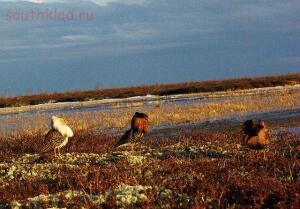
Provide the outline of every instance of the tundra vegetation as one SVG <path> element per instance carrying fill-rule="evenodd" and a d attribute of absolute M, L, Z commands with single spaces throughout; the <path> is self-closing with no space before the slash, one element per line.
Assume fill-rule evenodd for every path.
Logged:
<path fill-rule="evenodd" d="M 262 94 L 239 94 L 230 98 L 189 104 L 144 106 L 125 108 L 114 108 L 106 110 L 92 110 L 68 112 L 63 112 L 59 115 L 67 119 L 74 133 L 68 144 L 62 149 L 60 157 L 54 157 L 52 153 L 42 155 L 43 139 L 50 127 L 49 120 L 51 113 L 42 112 L 1 115 L 0 121 L 0 208 L 132 208 L 297 208 L 300 204 L 300 139 L 299 132 L 291 132 L 286 128 L 295 127 L 299 129 L 300 119 L 293 115 L 286 119 L 282 118 L 265 119 L 269 132 L 269 144 L 261 150 L 250 149 L 244 143 L 245 135 L 242 130 L 244 120 L 240 117 L 252 113 L 279 111 L 299 111 L 300 105 L 299 88 L 288 90 L 284 89 L 274 92 L 269 91 Z M 129 128 L 132 116 L 136 111 L 148 113 L 149 119 L 150 131 L 140 142 L 124 144 L 118 147 L 114 146 L 124 131 Z M 236 117 L 236 120 L 225 118 Z"/>
<path fill-rule="evenodd" d="M 110 135 L 102 134 L 95 135 L 84 132 L 77 133 L 68 145 L 61 157 L 55 159 L 52 155 L 40 155 L 39 151 L 42 145 L 40 140 L 41 136 L 30 136 L 3 143 L 0 150 L 0 208 L 45 208 L 49 207 L 86 208 L 151 208 L 155 207 L 168 208 L 235 208 L 252 207 L 257 208 L 264 207 L 295 208 L 299 207 L 300 169 L 300 155 L 299 136 L 284 132 L 279 132 L 271 136 L 270 145 L 265 149 L 260 151 L 247 149 L 242 143 L 243 135 L 236 129 L 209 132 L 196 129 L 172 137 L 168 136 L 160 137 L 153 135 L 138 143 L 129 143 L 116 148 L 112 148 L 118 138 Z"/>

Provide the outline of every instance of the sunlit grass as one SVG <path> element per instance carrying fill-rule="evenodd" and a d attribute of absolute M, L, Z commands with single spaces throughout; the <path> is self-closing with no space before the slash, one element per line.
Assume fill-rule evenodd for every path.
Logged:
<path fill-rule="evenodd" d="M 219 119 L 232 116 L 242 116 L 246 114 L 264 112 L 276 110 L 282 110 L 295 109 L 300 107 L 300 91 L 282 91 L 265 94 L 257 94 L 245 95 L 241 94 L 237 96 L 211 102 L 209 100 L 201 102 L 197 104 L 183 105 L 168 105 L 162 104 L 154 106 L 146 107 L 119 108 L 107 110 L 94 110 L 88 111 L 63 113 L 58 115 L 67 119 L 69 124 L 75 132 L 82 131 L 100 132 L 109 129 L 123 130 L 129 127 L 130 120 L 135 111 L 146 112 L 149 116 L 150 125 L 153 127 L 163 125 L 173 125 L 198 121 Z M 0 126 L 2 135 L 20 138 L 23 135 L 38 135 L 46 133 L 50 126 L 50 118 L 52 114 L 39 113 L 35 114 L 28 114 L 12 116 L 8 116 L 1 119 L 1 123 L 7 126 Z"/>

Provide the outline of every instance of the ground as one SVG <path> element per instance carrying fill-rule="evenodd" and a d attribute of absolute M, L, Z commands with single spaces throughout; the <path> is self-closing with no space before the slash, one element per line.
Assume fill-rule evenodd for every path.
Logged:
<path fill-rule="evenodd" d="M 2 136 L 0 150 L 0 208 L 47 208 L 51 207 L 64 208 L 253 208 L 300 208 L 300 178 L 299 91 L 292 92 L 265 96 L 263 102 L 260 96 L 252 95 L 250 100 L 232 98 L 198 104 L 190 104 L 186 103 L 160 107 L 142 107 L 151 113 L 151 132 L 140 142 L 126 144 L 116 148 L 112 146 L 118 141 L 121 131 L 126 130 L 126 121 L 130 120 L 130 113 L 126 113 L 127 109 L 122 109 L 102 110 L 95 110 L 99 116 L 102 111 L 106 111 L 105 116 L 123 114 L 121 118 L 123 126 L 117 127 L 107 125 L 111 120 L 105 119 L 106 125 L 99 130 L 79 127 L 73 120 L 69 118 L 76 134 L 63 150 L 61 157 L 54 157 L 52 152 L 44 154 L 39 153 L 42 146 L 42 139 L 47 126 L 34 129 L 33 133 L 25 130 L 37 126 L 7 127 L 19 134 Z M 270 144 L 265 150 L 250 150 L 242 143 L 244 136 L 241 132 L 241 124 L 245 119 L 259 117 L 267 121 L 270 131 Z M 41 116 L 35 112 L 28 115 L 9 115 L 1 121 L 22 121 L 29 118 L 35 119 L 48 117 L 53 111 Z M 159 119 L 155 108 L 164 108 Z M 263 105 L 272 102 L 272 98 L 278 98 L 264 110 Z M 256 109 L 255 104 L 260 105 L 261 113 Z M 231 117 L 217 118 L 223 114 Z M 73 113 L 68 112 L 61 115 L 68 116 Z M 285 109 L 278 110 L 279 105 Z M 197 113 L 193 117 L 192 110 Z M 172 124 L 164 122 L 172 120 Z M 247 105 L 242 105 L 247 101 Z"/>

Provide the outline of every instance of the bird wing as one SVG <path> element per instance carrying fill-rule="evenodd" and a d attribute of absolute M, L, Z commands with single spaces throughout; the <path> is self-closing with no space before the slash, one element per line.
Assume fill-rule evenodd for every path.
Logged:
<path fill-rule="evenodd" d="M 247 120 L 243 125 L 243 132 L 249 136 L 257 136 L 258 134 L 264 127 L 263 125 L 255 123 L 253 120 Z"/>
<path fill-rule="evenodd" d="M 115 144 L 115 147 L 117 147 L 126 143 L 133 137 L 133 131 L 132 129 L 128 129 L 130 130 L 126 131 L 119 141 Z"/>
<path fill-rule="evenodd" d="M 57 131 L 53 129 L 51 129 L 46 135 L 44 141 L 44 145 L 42 149 L 42 152 L 47 152 L 52 149 L 53 149 L 58 146 L 64 141 L 64 137 Z"/>

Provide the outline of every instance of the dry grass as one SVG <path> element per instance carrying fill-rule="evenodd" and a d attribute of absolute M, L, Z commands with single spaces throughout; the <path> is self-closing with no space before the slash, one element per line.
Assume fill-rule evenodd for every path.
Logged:
<path fill-rule="evenodd" d="M 232 126 L 227 123 L 222 124 L 226 129 L 219 128 L 219 124 L 209 124 L 202 127 L 190 128 L 186 131 L 178 130 L 178 135 L 165 135 L 155 134 L 146 136 L 145 140 L 135 144 L 129 144 L 114 148 L 114 144 L 118 141 L 118 136 L 105 133 L 109 129 L 123 129 L 129 125 L 129 121 L 135 111 L 148 112 L 151 126 L 159 126 L 163 124 L 178 124 L 245 114 L 252 112 L 272 111 L 278 109 L 295 109 L 300 107 L 300 91 L 295 90 L 268 91 L 264 94 L 240 94 L 235 97 L 225 97 L 220 100 L 207 101 L 195 104 L 177 105 L 160 105 L 147 107 L 123 108 L 98 111 L 72 112 L 61 114 L 75 131 L 75 135 L 63 149 L 61 158 L 53 158 L 53 154 L 41 155 L 42 140 L 50 125 L 50 114 L 43 113 L 12 115 L 7 115 L 0 120 L 0 208 L 94 208 L 246 208 L 297 208 L 300 204 L 299 200 L 300 176 L 300 137 L 286 132 L 272 132 L 269 147 L 261 151 L 247 149 L 241 142 L 244 137 L 240 131 L 241 127 Z"/>
<path fill-rule="evenodd" d="M 0 208 L 116 208 L 269 208 L 297 208 L 300 204 L 300 137 L 287 132 L 271 131 L 270 145 L 264 151 L 248 150 L 241 142 L 244 137 L 240 131 L 241 127 L 223 122 L 224 130 L 217 124 L 209 124 L 199 128 L 190 126 L 188 130 L 165 130 L 176 134 L 151 134 L 139 143 L 123 145 L 117 148 L 113 146 L 118 140 L 118 136 L 106 132 L 113 130 L 122 130 L 129 126 L 129 122 L 135 111 L 147 112 L 151 126 L 171 125 L 217 119 L 233 116 L 239 116 L 253 112 L 264 112 L 276 110 L 300 109 L 300 92 L 298 87 L 261 90 L 257 90 L 210 93 L 205 96 L 206 100 L 196 103 L 176 105 L 165 103 L 158 103 L 151 106 L 143 106 L 143 103 L 137 103 L 127 108 L 120 108 L 117 103 L 115 108 L 104 110 L 92 110 L 68 112 L 61 112 L 60 116 L 65 117 L 75 133 L 63 151 L 61 158 L 54 158 L 51 153 L 44 155 L 40 154 L 44 136 L 50 126 L 50 118 L 53 113 L 29 113 L 5 115 L 0 118 Z M 164 92 L 159 87 L 156 92 L 171 94 L 179 91 L 175 84 Z M 216 89 L 229 87 L 216 81 L 211 83 Z M 201 85 L 194 90 L 187 83 L 183 91 L 199 91 Z M 247 83 L 251 86 L 262 83 L 251 80 Z M 236 88 L 245 88 L 239 81 Z M 23 106 L 14 111 L 24 110 Z M 228 85 L 236 85 L 231 80 Z M 299 120 L 295 120 L 299 124 Z"/>
<path fill-rule="evenodd" d="M 182 105 L 164 105 L 145 107 L 138 107 L 129 109 L 125 108 L 97 111 L 90 111 L 66 113 L 59 114 L 68 120 L 70 125 L 76 132 L 89 130 L 91 132 L 97 132 L 109 129 L 123 130 L 129 126 L 129 122 L 135 111 L 139 111 L 148 113 L 151 126 L 170 125 L 217 119 L 233 116 L 241 116 L 253 112 L 265 112 L 275 110 L 295 109 L 300 108 L 300 91 L 282 91 L 265 94 L 241 95 L 211 102 L 208 100 L 198 104 Z M 8 127 L 0 127 L 2 135 L 9 136 L 9 138 L 19 138 L 23 135 L 37 135 L 46 133 L 50 125 L 50 114 L 38 113 L 33 115 L 28 114 L 12 116 L 8 116 L 1 119 L 1 124 L 16 124 Z"/>

